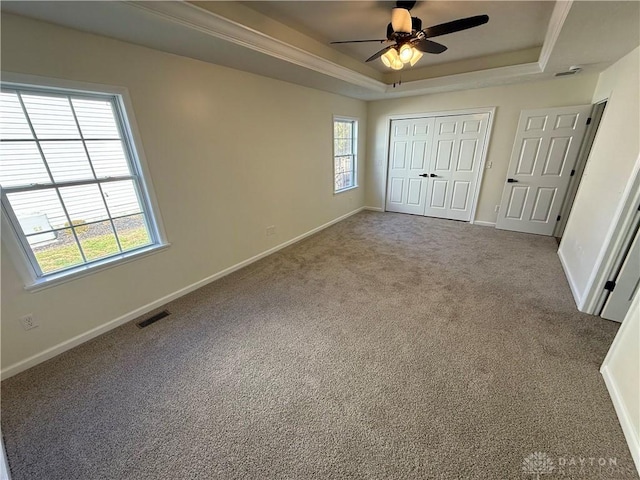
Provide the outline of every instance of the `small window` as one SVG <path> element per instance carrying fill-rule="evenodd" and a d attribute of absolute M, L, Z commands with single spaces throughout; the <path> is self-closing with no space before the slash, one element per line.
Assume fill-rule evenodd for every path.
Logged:
<path fill-rule="evenodd" d="M 25 254 L 35 283 L 120 259 L 157 247 L 161 243 L 146 191 L 119 95 L 78 93 L 65 91 L 3 85 L 0 95 L 0 185 L 2 189 L 2 206 Z"/>
<path fill-rule="evenodd" d="M 356 176 L 357 156 L 357 120 L 344 118 L 334 118 L 333 129 L 334 153 L 334 192 L 338 192 L 350 189 L 357 186 Z"/>

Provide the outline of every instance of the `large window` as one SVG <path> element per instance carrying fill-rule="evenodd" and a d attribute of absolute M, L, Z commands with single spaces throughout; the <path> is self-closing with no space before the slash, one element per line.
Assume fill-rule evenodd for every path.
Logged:
<path fill-rule="evenodd" d="M 70 274 L 149 250 L 160 244 L 159 233 L 153 216 L 119 95 L 75 93 L 56 90 L 14 87 L 4 84 L 0 96 L 0 185 L 2 189 L 2 206 L 28 261 L 34 282 Z"/>
<path fill-rule="evenodd" d="M 333 123 L 334 159 L 334 192 L 338 192 L 350 189 L 357 186 L 356 174 L 357 154 L 357 120 L 352 119 L 335 117 Z"/>

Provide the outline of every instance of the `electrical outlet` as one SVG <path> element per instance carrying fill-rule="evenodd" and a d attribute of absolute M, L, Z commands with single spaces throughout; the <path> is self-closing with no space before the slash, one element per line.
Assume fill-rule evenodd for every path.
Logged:
<path fill-rule="evenodd" d="M 494 210 L 496 211 L 494 212 L 499 212 L 500 208 L 500 205 L 496 205 Z"/>
<path fill-rule="evenodd" d="M 269 236 L 275 235 L 276 231 L 276 227 L 272 225 L 273 226 L 268 226 L 266 229 L 266 235 Z"/>
<path fill-rule="evenodd" d="M 24 316 L 19 319 L 24 329 L 25 330 L 29 330 L 38 327 L 39 325 L 35 320 L 32 313 Z"/>

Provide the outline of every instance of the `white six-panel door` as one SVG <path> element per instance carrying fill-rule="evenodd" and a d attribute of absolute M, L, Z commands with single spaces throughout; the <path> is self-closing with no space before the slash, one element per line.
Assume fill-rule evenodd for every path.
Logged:
<path fill-rule="evenodd" d="M 475 196 L 475 191 L 488 121 L 488 114 L 479 114 L 441 117 L 435 118 L 433 148 L 429 171 L 429 184 L 425 211 L 425 215 L 458 220 L 469 221 Z"/>
<path fill-rule="evenodd" d="M 386 211 L 433 216 L 444 218 L 469 221 L 475 200 L 476 190 L 488 124 L 489 113 L 469 115 L 457 115 L 392 121 L 390 143 Z"/>
<path fill-rule="evenodd" d="M 585 131 L 587 118 L 591 109 L 590 105 L 581 106 L 527 110 L 521 112 L 496 226 L 497 228 L 546 235 L 552 235 L 562 206 Z"/>
<path fill-rule="evenodd" d="M 428 164 L 432 148 L 434 118 L 421 118 L 419 119 L 396 120 L 392 122 L 390 148 L 386 207 L 388 211 L 423 215 L 427 190 Z"/>

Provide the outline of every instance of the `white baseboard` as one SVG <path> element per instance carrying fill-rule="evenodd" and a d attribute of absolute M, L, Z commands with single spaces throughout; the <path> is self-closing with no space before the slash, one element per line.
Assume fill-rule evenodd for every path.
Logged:
<path fill-rule="evenodd" d="M 569 285 L 577 307 L 579 311 L 583 311 L 582 298 L 578 289 L 575 283 L 567 266 L 561 250 L 559 249 L 557 253 L 562 267 L 566 277 Z"/>
<path fill-rule="evenodd" d="M 602 365 L 601 372 L 608 390 L 618 418 L 637 470 L 640 475 L 640 440 L 631 420 L 626 407 L 619 392 L 614 379 L 610 374 L 606 365 Z"/>
<path fill-rule="evenodd" d="M 361 207 L 287 241 L 214 274 L 125 314 L 117 318 L 54 346 L 5 368 L 0 373 L 0 378 L 3 380 L 56 356 L 72 348 L 88 341 L 104 333 L 145 314 L 193 291 L 282 249 L 304 239 L 366 209 L 368 207 Z"/>
<path fill-rule="evenodd" d="M 363 210 L 380 212 L 384 212 L 384 208 L 378 207 L 369 206 L 365 206 L 364 208 L 363 206 Z"/>
<path fill-rule="evenodd" d="M 496 225 L 496 223 L 494 222 L 490 222 L 478 220 L 471 222 L 474 225 L 484 226 L 491 227 L 495 227 Z"/>

